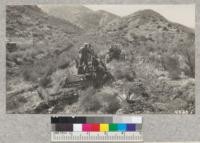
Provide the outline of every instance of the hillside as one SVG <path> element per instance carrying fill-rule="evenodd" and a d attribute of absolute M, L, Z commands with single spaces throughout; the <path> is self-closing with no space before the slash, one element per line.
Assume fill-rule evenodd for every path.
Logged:
<path fill-rule="evenodd" d="M 158 13 L 152 10 L 142 10 L 124 17 L 119 17 L 111 13 L 102 10 L 98 11 L 93 11 L 83 6 L 69 6 L 59 6 L 46 9 L 40 6 L 7 6 L 6 33 L 8 42 L 6 55 L 7 73 L 7 109 L 9 113 L 75 113 L 88 114 L 86 113 L 113 114 L 162 113 L 173 113 L 182 110 L 188 113 L 194 113 L 194 90 L 195 84 L 194 80 L 195 70 L 195 48 L 194 44 L 195 38 L 194 30 L 179 24 L 171 22 Z M 112 75 L 115 80 L 104 85 L 99 90 L 91 86 L 85 89 L 81 89 L 75 86 L 68 88 L 61 86 L 63 82 L 67 82 L 75 77 L 84 76 L 77 74 L 77 63 L 79 55 L 78 48 L 82 46 L 86 42 L 90 43 L 98 56 L 105 64 L 108 73 Z M 107 61 L 110 45 L 117 45 L 124 57 Z M 129 97 L 130 101 L 126 101 Z M 11 44 L 14 43 L 14 48 Z"/>
<path fill-rule="evenodd" d="M 18 5 L 20 6 L 7 6 L 6 12 L 7 16 L 6 25 L 7 23 L 7 37 L 18 37 L 16 36 L 25 37 L 29 37 L 31 36 L 31 32 L 34 32 L 42 35 L 42 34 L 47 36 L 49 34 L 54 33 L 54 31 L 62 31 L 64 35 L 65 34 L 77 34 L 81 32 L 81 29 L 72 24 L 71 23 L 55 17 L 50 16 L 43 12 L 39 7 L 35 6 L 22 6 Z"/>
<path fill-rule="evenodd" d="M 134 52 L 140 55 L 144 60 L 148 61 L 152 60 L 159 63 L 163 61 L 163 56 L 169 55 L 173 55 L 179 58 L 180 66 L 183 70 L 187 65 L 188 58 L 184 63 L 185 52 L 188 47 L 190 52 L 190 50 L 194 51 L 195 34 L 193 29 L 187 27 L 180 24 L 174 23 L 169 21 L 158 13 L 152 10 L 142 10 L 122 18 L 116 19 L 112 21 L 103 27 L 101 29 L 98 34 L 92 34 L 93 39 L 95 36 L 101 36 L 107 43 L 117 43 L 124 47 L 124 50 L 130 53 L 130 51 Z M 194 66 L 194 59 L 192 59 L 192 66 Z M 186 68 L 191 68 L 190 66 Z M 194 77 L 194 72 L 193 75 Z"/>
<path fill-rule="evenodd" d="M 95 51 L 100 54 L 98 55 L 105 56 L 111 44 L 118 44 L 125 54 L 127 59 L 124 61 L 113 61 L 107 64 L 107 67 L 112 74 L 119 80 L 116 84 L 119 82 L 121 88 L 124 86 L 129 89 L 133 89 L 137 97 L 137 88 L 135 89 L 134 81 L 129 82 L 129 77 L 131 77 L 134 72 L 136 75 L 136 82 L 138 78 L 150 96 L 150 100 L 141 99 L 143 103 L 133 104 L 133 107 L 122 107 L 122 113 L 141 113 L 143 109 L 145 113 L 151 112 L 167 113 L 176 111 L 176 109 L 189 109 L 189 112 L 194 112 L 194 87 L 195 65 L 195 45 L 194 47 L 195 37 L 194 30 L 183 25 L 171 22 L 158 13 L 152 10 L 142 10 L 124 17 L 113 20 L 106 25 L 100 28 L 99 31 L 91 32 L 90 31 L 81 36 L 79 42 L 89 41 L 94 47 Z M 123 94 L 123 89 L 118 89 L 117 93 Z M 186 87 L 186 91 L 182 92 Z M 141 111 L 134 112 L 139 109 Z M 112 89 L 116 91 L 116 88 Z"/>
<path fill-rule="evenodd" d="M 106 11 L 102 10 L 98 10 L 97 12 L 96 10 L 96 14 L 100 17 L 99 23 L 99 27 L 102 27 L 106 25 L 110 22 L 116 19 L 119 19 L 120 17 L 116 15 Z"/>
<path fill-rule="evenodd" d="M 102 26 L 112 20 L 116 18 L 118 18 L 119 17 L 115 15 L 108 12 L 102 11 L 98 11 L 96 12 L 84 6 L 78 5 L 70 5 L 66 6 L 50 7 L 48 9 L 44 7 L 40 7 L 49 14 L 59 18 L 67 20 L 81 28 L 86 30 L 91 29 L 95 29 L 100 26 Z"/>
<path fill-rule="evenodd" d="M 135 50 L 139 52 L 143 56 L 149 57 L 149 53 L 153 53 L 159 56 L 163 51 L 168 52 L 172 52 L 172 53 L 180 48 L 187 46 L 191 47 L 194 43 L 195 37 L 194 30 L 183 25 L 171 22 L 158 13 L 152 10 L 143 10 L 129 15 L 121 18 L 114 19 L 109 22 L 105 25 L 95 31 L 89 31 L 83 34 L 84 36 L 79 36 L 79 42 L 82 43 L 85 41 L 89 42 L 95 45 L 98 52 L 101 45 L 101 49 L 108 49 L 108 45 L 114 43 L 121 44 L 122 47 L 126 47 L 125 51 L 131 50 Z"/>
<path fill-rule="evenodd" d="M 14 52 L 9 53 L 9 49 L 7 52 L 7 61 L 8 65 L 12 67 L 14 65 L 17 67 L 23 65 L 24 63 L 31 64 L 34 60 L 43 58 L 53 53 L 57 50 L 62 50 L 67 48 L 73 41 L 73 37 L 82 33 L 82 30 L 69 22 L 65 21 L 61 19 L 50 16 L 43 12 L 39 7 L 35 6 L 22 6 L 7 6 L 6 12 L 7 16 L 6 23 L 6 33 L 7 41 L 16 43 L 17 47 Z"/>
<path fill-rule="evenodd" d="M 124 38 L 130 42 L 138 42 L 138 41 L 144 44 L 145 43 L 154 43 L 154 48 L 162 47 L 167 49 L 173 47 L 177 47 L 180 41 L 181 42 L 185 42 L 185 39 L 190 40 L 191 44 L 192 43 L 194 39 L 194 33 L 192 29 L 186 27 L 179 24 L 179 25 L 176 24 L 169 21 L 159 14 L 158 13 L 151 10 L 142 10 L 144 11 L 139 11 L 135 13 L 122 18 L 114 21 L 105 26 L 102 31 L 116 37 L 120 34 L 121 36 L 118 38 Z"/>

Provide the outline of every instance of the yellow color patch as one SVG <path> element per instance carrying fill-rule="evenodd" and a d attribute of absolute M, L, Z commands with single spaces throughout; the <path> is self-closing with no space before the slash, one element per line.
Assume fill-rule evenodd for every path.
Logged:
<path fill-rule="evenodd" d="M 100 124 L 100 132 L 105 132 L 109 131 L 109 125 L 107 124 Z"/>

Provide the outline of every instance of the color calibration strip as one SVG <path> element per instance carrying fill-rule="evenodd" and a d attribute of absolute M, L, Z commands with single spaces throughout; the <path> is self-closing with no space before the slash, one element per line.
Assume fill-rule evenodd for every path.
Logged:
<path fill-rule="evenodd" d="M 116 118 L 108 117 L 67 117 L 52 117 L 51 120 L 52 127 L 52 131 L 58 131 L 77 132 L 117 132 L 117 131 L 121 132 L 125 132 L 132 131 L 130 132 L 137 131 L 141 131 L 142 119 L 141 117 L 120 117 Z"/>
<path fill-rule="evenodd" d="M 64 132 L 62 131 L 69 132 L 128 132 L 141 131 L 141 124 L 135 124 L 127 123 L 129 124 L 121 123 L 109 123 L 111 124 L 103 123 L 95 123 L 77 124 L 67 124 L 61 123 L 63 124 L 52 124 L 52 131 L 57 131 Z"/>
<path fill-rule="evenodd" d="M 112 117 L 108 116 L 110 117 L 52 117 L 51 119 L 52 129 L 51 136 L 51 140 L 55 142 L 64 141 L 68 141 L 72 142 L 73 141 L 80 142 L 85 141 L 89 142 L 92 141 L 97 142 L 101 141 L 106 142 L 115 141 L 125 141 L 123 142 L 130 141 L 142 141 L 142 117 L 137 116 L 131 117 L 124 117 L 116 116 Z"/>

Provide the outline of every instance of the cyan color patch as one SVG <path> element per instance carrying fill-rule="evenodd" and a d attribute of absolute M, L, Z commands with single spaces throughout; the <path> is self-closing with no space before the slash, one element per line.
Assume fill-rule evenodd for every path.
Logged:
<path fill-rule="evenodd" d="M 117 125 L 118 131 L 126 131 L 126 124 L 119 124 Z"/>

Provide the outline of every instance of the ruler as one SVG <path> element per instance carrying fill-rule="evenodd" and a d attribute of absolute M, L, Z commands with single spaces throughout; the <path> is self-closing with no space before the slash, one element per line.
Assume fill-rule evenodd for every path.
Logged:
<path fill-rule="evenodd" d="M 142 133 L 140 132 L 51 132 L 51 141 L 54 142 L 90 142 L 122 142 L 120 141 L 127 142 L 134 142 L 132 141 L 138 142 L 142 142 L 143 140 Z"/>

